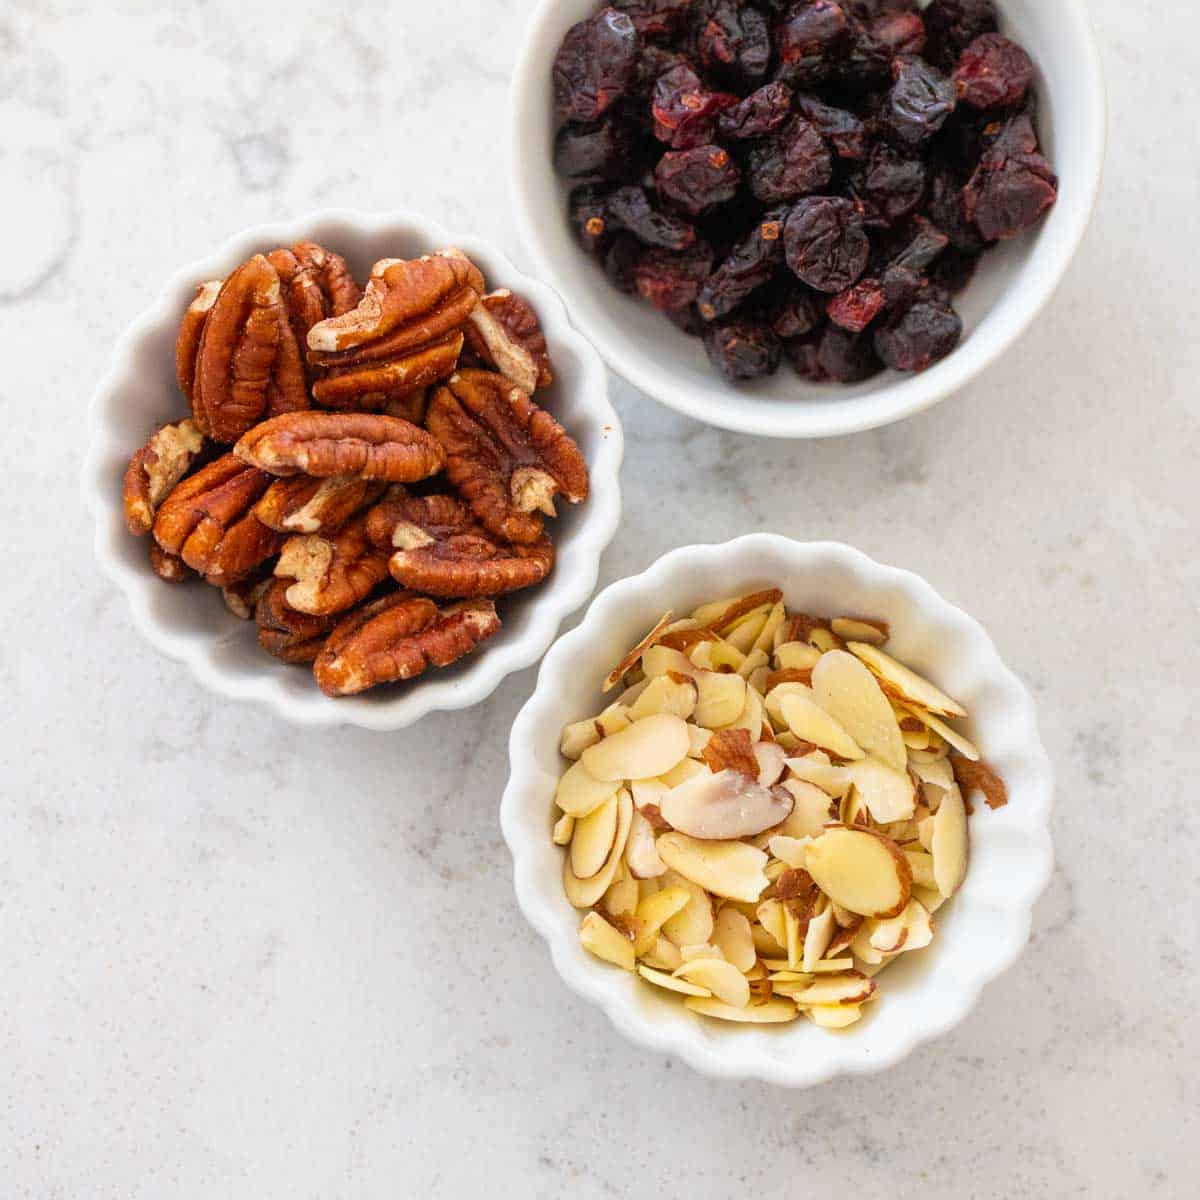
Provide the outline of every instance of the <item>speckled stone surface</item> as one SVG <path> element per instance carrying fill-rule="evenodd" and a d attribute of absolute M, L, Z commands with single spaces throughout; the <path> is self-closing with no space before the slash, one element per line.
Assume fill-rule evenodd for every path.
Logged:
<path fill-rule="evenodd" d="M 1181 5 L 1172 20 L 1118 0 L 1094 4 L 1112 94 L 1112 147 L 1098 216 L 1069 277 L 1038 326 L 964 395 L 896 428 L 824 444 L 768 443 L 702 428 L 612 381 L 628 437 L 624 525 L 603 564 L 603 582 L 637 571 L 673 545 L 758 530 L 842 539 L 921 574 L 983 622 L 1035 692 L 1060 785 L 1054 827 L 1059 864 L 1028 951 L 961 1027 L 889 1073 L 794 1095 L 756 1084 L 720 1085 L 624 1044 L 601 1015 L 565 991 L 515 906 L 496 816 L 509 726 L 535 675 L 514 676 L 483 706 L 395 736 L 299 731 L 252 707 L 225 708 L 136 636 L 121 598 L 96 572 L 77 495 L 84 404 L 114 338 L 172 270 L 249 223 L 332 204 L 415 207 L 501 243 L 523 264 L 502 182 L 506 85 L 532 0 L 450 0 L 437 4 L 95 4 L 10 0 L 0 10 L 0 407 L 6 416 L 0 781 L 0 1194 L 37 1200 L 304 1199 L 492 1195 L 594 1198 L 631 1196 L 1178 1197 L 1194 1195 L 1200 1158 L 1197 818 L 1198 349 L 1194 312 L 1200 156 L 1192 115 L 1200 22 Z"/>

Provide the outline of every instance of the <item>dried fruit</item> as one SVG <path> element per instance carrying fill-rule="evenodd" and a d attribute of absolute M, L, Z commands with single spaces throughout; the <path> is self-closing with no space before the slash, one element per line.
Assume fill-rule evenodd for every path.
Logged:
<path fill-rule="evenodd" d="M 738 141 L 761 137 L 782 125 L 790 116 L 793 96 L 791 89 L 784 83 L 774 82 L 765 85 L 720 113 L 717 124 L 719 135 L 723 140 Z"/>
<path fill-rule="evenodd" d="M 772 329 L 764 323 L 748 318 L 733 318 L 712 326 L 705 335 L 704 344 L 709 360 L 722 375 L 733 381 L 744 381 L 773 374 L 778 368 L 782 355 L 782 345 Z"/>
<path fill-rule="evenodd" d="M 1022 114 L 1009 122 L 983 154 L 975 171 L 963 192 L 964 211 L 968 219 L 974 222 L 985 240 L 991 242 L 1010 239 L 1038 221 L 1057 200 L 1057 179 L 1045 158 L 1038 152 L 1036 135 L 1029 117 Z"/>
<path fill-rule="evenodd" d="M 962 319 L 947 305 L 933 300 L 914 303 L 900 315 L 877 330 L 874 337 L 874 347 L 881 360 L 892 369 L 903 371 L 922 371 L 949 354 L 959 342 L 962 332 Z"/>
<path fill-rule="evenodd" d="M 640 39 L 632 20 L 625 14 L 608 7 L 594 17 L 574 25 L 565 36 L 553 66 L 554 104 L 559 117 L 577 121 L 593 121 L 600 117 L 619 99 L 628 93 L 635 82 Z"/>
<path fill-rule="evenodd" d="M 662 197 L 687 215 L 697 217 L 733 199 L 741 182 L 741 171 L 737 163 L 724 148 L 714 144 L 703 144 L 691 149 L 666 152 L 655 169 L 655 184 Z"/>
<path fill-rule="evenodd" d="M 401 592 L 371 602 L 348 616 L 332 630 L 313 665 L 315 679 L 325 694 L 340 696 L 356 694 L 380 684 L 412 679 L 431 666 L 444 667 L 469 653 L 500 629 L 500 621 L 490 600 L 468 601 L 440 610 L 429 600 Z"/>
<path fill-rule="evenodd" d="M 907 145 L 917 145 L 931 137 L 940 130 L 954 110 L 957 100 L 956 86 L 934 67 L 919 58 L 898 58 L 892 66 L 895 82 L 887 98 L 885 116 L 890 131 Z"/>
<path fill-rule="evenodd" d="M 542 515 L 555 516 L 554 497 L 559 494 L 572 503 L 580 503 L 588 494 L 588 469 L 579 448 L 558 422 L 503 377 L 486 371 L 462 370 L 433 395 L 426 426 L 444 449 L 447 476 L 486 528 L 495 535 L 512 542 L 530 544 L 542 537 Z"/>
<path fill-rule="evenodd" d="M 756 290 L 769 282 L 783 261 L 783 223 L 786 217 L 786 210 L 768 214 L 742 241 L 735 245 L 729 255 L 714 271 L 697 295 L 697 306 L 702 317 L 707 321 L 726 316 L 741 304 Z"/>
<path fill-rule="evenodd" d="M 960 98 L 974 107 L 982 109 L 1015 105 L 1023 98 L 1033 78 L 1033 62 L 1023 48 L 999 34 L 989 33 L 976 38 L 962 53 L 953 77 Z"/>
<path fill-rule="evenodd" d="M 832 157 L 824 140 L 814 126 L 802 116 L 793 115 L 778 131 L 753 143 L 750 148 L 747 168 L 749 184 L 754 196 L 765 204 L 775 205 L 818 191 L 831 181 L 833 170 Z"/>
<path fill-rule="evenodd" d="M 126 526 L 133 535 L 148 533 L 153 526 L 155 515 L 163 500 L 192 467 L 204 447 L 204 438 L 193 420 L 184 420 L 177 423 L 162 425 L 132 457 L 124 475 L 123 500 Z"/>
<path fill-rule="evenodd" d="M 803 199 L 794 207 L 785 225 L 785 252 L 788 265 L 800 280 L 816 290 L 831 293 L 839 292 L 856 282 L 866 267 L 870 249 L 861 215 L 850 201 L 838 197 L 822 196 Z"/>
<path fill-rule="evenodd" d="M 655 138 L 675 150 L 691 149 L 711 142 L 715 127 L 721 113 L 737 104 L 737 97 L 721 92 L 711 92 L 704 89 L 697 74 L 688 65 L 679 65 L 659 76 L 654 86 L 652 105 Z"/>
<path fill-rule="evenodd" d="M 713 251 L 707 242 L 699 241 L 685 251 L 677 253 L 655 248 L 645 251 L 638 261 L 635 274 L 638 293 L 656 308 L 668 312 L 683 309 L 696 312 L 688 307 L 693 305 L 712 268 Z"/>
<path fill-rule="evenodd" d="M 644 188 L 638 187 L 619 188 L 608 197 L 606 205 L 610 226 L 630 233 L 642 244 L 674 251 L 685 250 L 696 242 L 696 228 L 687 221 L 661 212 L 652 207 Z"/>

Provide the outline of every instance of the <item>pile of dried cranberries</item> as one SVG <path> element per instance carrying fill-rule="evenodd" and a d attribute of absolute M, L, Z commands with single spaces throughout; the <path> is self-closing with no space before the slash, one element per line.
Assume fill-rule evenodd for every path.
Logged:
<path fill-rule="evenodd" d="M 992 0 L 625 0 L 614 2 L 567 32 L 553 67 L 554 104 L 562 124 L 554 149 L 557 172 L 571 180 L 570 216 L 579 237 L 619 290 L 640 294 L 690 335 L 701 336 L 714 367 L 735 382 L 773 374 L 785 355 L 802 378 L 853 383 L 887 368 L 919 372 L 950 353 L 963 326 L 950 301 L 969 281 L 981 253 L 1036 223 L 1056 200 L 1057 179 L 1041 152 L 1034 122 L 1033 64 L 1024 49 L 999 34 Z"/>

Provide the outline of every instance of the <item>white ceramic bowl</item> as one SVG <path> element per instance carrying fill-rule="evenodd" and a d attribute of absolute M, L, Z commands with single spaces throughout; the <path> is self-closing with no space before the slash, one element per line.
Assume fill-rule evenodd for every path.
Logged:
<path fill-rule="evenodd" d="M 566 218 L 567 188 L 553 171 L 552 148 L 555 129 L 550 76 L 553 58 L 567 28 L 600 8 L 597 0 L 542 0 L 530 25 L 513 83 L 510 155 L 514 209 L 521 234 L 540 271 L 567 299 L 573 319 L 618 373 L 655 399 L 698 420 L 734 431 L 777 437 L 824 437 L 882 426 L 929 407 L 958 390 L 994 360 L 1020 335 L 1049 299 L 1066 270 L 1084 233 L 1098 190 L 1104 154 L 1106 110 L 1100 62 L 1084 0 L 1001 0 L 1005 29 L 1028 48 L 1038 67 L 1040 126 L 1047 155 L 1062 180 L 1058 203 L 1037 230 L 986 254 L 970 287 L 954 302 L 966 326 L 963 341 L 951 355 L 920 375 L 883 374 L 857 386 L 805 384 L 785 364 L 774 378 L 736 388 L 712 372 L 699 339 L 688 338 L 636 298 L 618 293 L 577 243 Z"/>
<path fill-rule="evenodd" d="M 596 584 L 600 558 L 618 526 L 620 511 L 618 475 L 623 453 L 623 431 L 608 398 L 606 372 L 598 354 L 570 324 L 563 303 L 551 288 L 519 272 L 502 252 L 473 238 L 449 233 L 434 222 L 409 213 L 370 214 L 332 209 L 288 222 L 250 228 L 227 242 L 214 254 L 175 273 L 153 307 L 130 326 L 117 343 L 109 370 L 89 406 L 90 446 L 82 477 L 84 497 L 96 520 L 95 552 L 102 568 L 127 596 L 136 626 L 160 651 L 187 664 L 206 686 L 225 697 L 263 702 L 287 719 L 303 725 L 352 725 L 379 730 L 399 730 L 432 711 L 465 708 L 487 697 L 507 674 L 526 668 L 543 654 L 564 618 L 587 599 Z M 591 495 L 583 505 L 563 504 L 552 528 L 558 554 L 554 572 L 542 586 L 501 600 L 502 632 L 455 666 L 398 687 L 377 689 L 358 697 L 330 700 L 317 689 L 309 671 L 274 660 L 259 648 L 253 623 L 238 622 L 225 608 L 218 590 L 202 586 L 171 586 L 158 581 L 147 565 L 147 540 L 130 536 L 124 527 L 120 500 L 122 473 L 129 458 L 158 423 L 182 416 L 186 407 L 174 377 L 174 345 L 179 319 L 199 282 L 223 276 L 254 253 L 311 238 L 343 254 L 361 281 L 374 261 L 386 256 L 413 257 L 451 244 L 460 247 L 480 266 L 491 286 L 513 288 L 533 303 L 543 324 L 558 377 L 552 389 L 538 397 L 578 441 L 590 467 Z"/>
<path fill-rule="evenodd" d="M 1051 766 L 1040 741 L 1033 702 L 980 625 L 910 572 L 881 565 L 840 543 L 800 543 L 775 535 L 753 534 L 722 545 L 691 546 L 668 553 L 643 574 L 614 583 L 595 598 L 581 624 L 557 641 L 543 661 L 535 691 L 513 725 L 510 744 L 511 776 L 501 806 L 502 829 L 514 858 L 516 895 L 527 919 L 548 942 L 558 974 L 578 994 L 600 1005 L 625 1036 L 654 1050 L 676 1054 L 700 1072 L 724 1078 L 753 1077 L 785 1086 L 806 1087 L 841 1073 L 871 1072 L 894 1065 L 918 1044 L 955 1026 L 974 1005 L 982 986 L 1014 962 L 1029 938 L 1032 906 L 1049 880 L 1053 859 L 1048 823 L 1053 788 Z M 861 1024 L 843 1034 L 830 1034 L 803 1020 L 777 1027 L 738 1026 L 699 1018 L 643 981 L 587 954 L 578 943 L 579 913 L 568 904 L 561 885 L 562 850 L 551 844 L 553 794 L 564 764 L 557 750 L 562 724 L 594 714 L 602 704 L 600 681 L 667 608 L 682 615 L 706 600 L 779 585 L 789 606 L 816 613 L 854 612 L 887 619 L 896 655 L 958 697 L 973 717 L 966 729 L 1007 782 L 1011 803 L 995 812 L 978 803 L 971 821 L 971 862 L 963 888 L 937 916 L 938 935 L 928 950 L 898 960 L 881 979 L 880 995 Z"/>

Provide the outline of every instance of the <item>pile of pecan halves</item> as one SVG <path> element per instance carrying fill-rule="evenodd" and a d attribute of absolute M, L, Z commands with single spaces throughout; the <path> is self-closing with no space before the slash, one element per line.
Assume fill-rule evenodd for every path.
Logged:
<path fill-rule="evenodd" d="M 385 259 L 375 264 L 363 291 L 339 255 L 307 242 L 252 257 L 224 280 L 203 284 L 183 317 L 176 346 L 176 373 L 193 416 L 159 428 L 130 461 L 124 480 L 124 513 L 132 534 L 153 534 L 149 560 L 159 577 L 174 582 L 198 576 L 221 589 L 231 611 L 256 622 L 262 648 L 286 662 L 311 664 L 318 685 L 329 696 L 345 696 L 447 665 L 468 653 L 501 627 L 493 598 L 541 582 L 553 567 L 555 552 L 542 516 L 554 516 L 556 495 L 576 504 L 588 494 L 588 467 L 577 445 L 553 417 L 529 398 L 554 380 L 544 336 L 531 306 L 508 290 L 488 293 L 482 274 L 462 252 L 450 249 L 412 261 Z"/>

